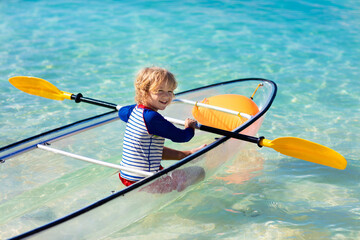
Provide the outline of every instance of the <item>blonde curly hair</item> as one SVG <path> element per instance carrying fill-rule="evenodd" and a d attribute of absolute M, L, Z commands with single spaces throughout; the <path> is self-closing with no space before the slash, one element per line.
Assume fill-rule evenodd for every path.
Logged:
<path fill-rule="evenodd" d="M 162 83 L 166 82 L 165 83 L 175 90 L 177 86 L 177 82 L 174 75 L 166 69 L 153 66 L 155 67 L 148 67 L 144 68 L 138 72 L 134 85 L 135 85 L 135 100 L 137 104 L 144 104 L 147 97 L 149 97 L 150 93 L 156 91 Z"/>

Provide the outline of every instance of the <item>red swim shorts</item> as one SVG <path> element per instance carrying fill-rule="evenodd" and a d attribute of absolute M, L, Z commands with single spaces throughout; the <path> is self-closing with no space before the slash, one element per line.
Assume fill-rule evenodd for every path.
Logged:
<path fill-rule="evenodd" d="M 127 179 L 121 177 L 121 173 L 119 173 L 119 177 L 121 181 L 125 186 L 129 186 L 135 183 L 136 181 L 127 180 Z M 159 170 L 162 170 L 163 168 L 161 165 L 160 166 Z"/>

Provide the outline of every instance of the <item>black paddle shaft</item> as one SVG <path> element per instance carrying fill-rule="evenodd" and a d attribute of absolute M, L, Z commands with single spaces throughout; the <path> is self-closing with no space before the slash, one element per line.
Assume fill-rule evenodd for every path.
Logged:
<path fill-rule="evenodd" d="M 84 97 L 83 96 L 81 93 L 79 93 L 76 95 L 72 94 L 71 98 L 73 101 L 74 99 L 76 103 L 85 102 L 87 103 L 96 105 L 112 109 L 116 110 L 117 109 L 117 105 L 112 103 L 106 102 L 103 101 L 90 98 Z"/>
<path fill-rule="evenodd" d="M 205 131 L 221 135 L 233 138 L 250 142 L 255 143 L 260 147 L 263 147 L 260 145 L 260 141 L 265 137 L 260 137 L 258 138 L 251 136 L 241 134 L 234 132 L 224 130 L 204 125 L 199 124 L 199 129 Z"/>

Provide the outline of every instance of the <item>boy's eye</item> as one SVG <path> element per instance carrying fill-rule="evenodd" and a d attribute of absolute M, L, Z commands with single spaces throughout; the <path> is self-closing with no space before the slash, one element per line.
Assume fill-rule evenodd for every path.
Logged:
<path fill-rule="evenodd" d="M 162 89 L 158 90 L 154 93 L 158 95 L 164 95 L 162 94 L 168 93 L 169 95 L 173 95 L 174 94 L 173 91 L 169 91 L 161 90 Z"/>

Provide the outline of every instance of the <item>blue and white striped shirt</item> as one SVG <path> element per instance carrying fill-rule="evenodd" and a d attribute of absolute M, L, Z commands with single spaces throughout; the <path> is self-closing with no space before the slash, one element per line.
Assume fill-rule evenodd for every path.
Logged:
<path fill-rule="evenodd" d="M 123 166 L 149 172 L 155 172 L 159 170 L 160 166 L 165 138 L 167 138 L 175 142 L 188 142 L 194 135 L 194 129 L 188 128 L 183 130 L 176 127 L 157 112 L 145 107 L 141 105 L 133 105 L 129 106 L 123 107 L 119 110 L 119 116 L 123 121 L 127 122 L 123 143 L 123 156 L 120 165 Z M 125 171 L 121 171 L 121 177 L 133 181 L 137 181 L 142 179 L 145 177 Z"/>

